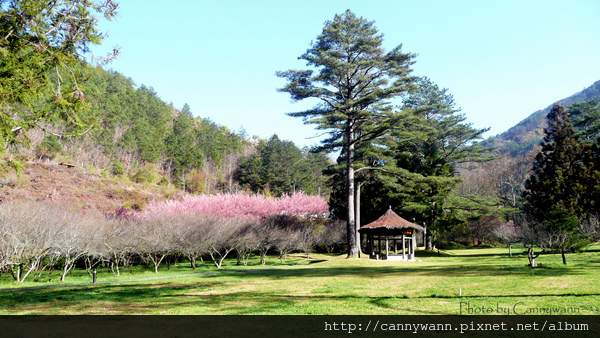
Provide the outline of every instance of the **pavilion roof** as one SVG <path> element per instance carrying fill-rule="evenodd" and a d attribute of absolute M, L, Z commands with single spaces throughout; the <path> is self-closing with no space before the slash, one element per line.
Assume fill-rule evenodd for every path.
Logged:
<path fill-rule="evenodd" d="M 365 225 L 360 228 L 360 230 L 375 229 L 381 228 L 392 229 L 397 229 L 410 228 L 425 232 L 425 230 L 422 226 L 412 223 L 406 220 L 399 216 L 390 208 L 387 212 L 375 221 Z"/>

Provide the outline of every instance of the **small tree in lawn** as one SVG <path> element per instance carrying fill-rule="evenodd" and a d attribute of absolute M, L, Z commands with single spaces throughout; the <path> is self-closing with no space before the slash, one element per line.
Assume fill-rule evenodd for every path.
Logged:
<path fill-rule="evenodd" d="M 588 238 L 593 242 L 600 241 L 600 217 L 596 215 L 590 215 L 585 219 L 580 219 L 580 233 Z"/>
<path fill-rule="evenodd" d="M 54 254 L 59 256 L 63 262 L 63 271 L 60 280 L 64 281 L 67 275 L 72 269 L 76 261 L 83 256 L 88 255 L 95 239 L 92 235 L 94 230 L 99 227 L 99 221 L 90 215 L 84 215 L 72 213 L 58 209 L 54 218 L 56 221 L 55 226 L 57 228 L 56 238 L 54 246 Z"/>
<path fill-rule="evenodd" d="M 257 236 L 257 233 L 253 229 L 258 226 L 258 222 L 248 222 L 245 226 L 241 226 L 237 234 L 237 243 L 235 247 L 236 252 L 237 256 L 237 265 L 242 264 L 247 267 L 249 257 L 254 250 L 257 249 L 261 241 Z"/>
<path fill-rule="evenodd" d="M 531 218 L 524 216 L 517 216 L 518 232 L 518 236 L 521 242 L 527 250 L 527 255 L 529 263 L 529 266 L 533 267 L 537 266 L 535 260 L 540 254 L 540 253 L 535 254 L 535 245 L 539 243 L 542 239 L 546 237 L 545 229 L 537 224 Z"/>
<path fill-rule="evenodd" d="M 55 215 L 50 207 L 41 203 L 25 202 L 8 202 L 0 204 L 0 224 L 2 231 L 2 251 L 5 256 L 3 265 L 12 267 L 12 272 L 14 279 L 21 283 L 33 272 L 43 268 L 42 264 L 47 257 L 52 253 L 52 249 L 55 248 L 55 232 L 53 228 L 55 219 Z"/>
<path fill-rule="evenodd" d="M 511 244 L 515 243 L 519 238 L 517 230 L 514 223 L 511 220 L 498 226 L 493 229 L 493 233 L 496 238 L 503 243 L 506 244 L 509 250 L 509 256 L 512 257 Z"/>
<path fill-rule="evenodd" d="M 322 226 L 317 225 L 314 219 L 296 219 L 294 229 L 296 233 L 297 243 L 297 248 L 306 254 L 306 258 L 309 259 L 309 254 L 313 249 L 318 242 L 319 236 L 323 230 Z"/>
<path fill-rule="evenodd" d="M 266 265 L 265 257 L 269 250 L 272 249 L 277 238 L 276 230 L 276 226 L 271 223 L 268 219 L 266 219 L 252 227 L 252 231 L 257 242 L 256 247 L 259 253 L 261 265 Z"/>

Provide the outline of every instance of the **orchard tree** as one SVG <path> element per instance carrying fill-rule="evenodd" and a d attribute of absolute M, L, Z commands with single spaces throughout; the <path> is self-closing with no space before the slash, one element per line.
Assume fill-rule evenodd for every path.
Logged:
<path fill-rule="evenodd" d="M 81 118 L 89 106 L 85 101 L 85 94 L 79 86 L 77 73 L 72 70 L 75 65 L 84 61 L 90 54 L 90 46 L 100 44 L 104 36 L 98 29 L 99 15 L 111 20 L 116 14 L 117 4 L 112 0 L 95 1 L 85 0 L 60 0 L 52 1 L 30 0 L 9 0 L 0 2 L 0 115 L 0 132 L 1 152 L 10 144 L 22 142 L 27 130 L 36 127 L 41 127 L 41 122 L 61 119 L 76 127 L 73 131 L 78 133 L 88 131 L 91 121 Z M 41 102 L 45 96 L 47 102 Z"/>
<path fill-rule="evenodd" d="M 390 99 L 397 97 L 411 88 L 413 78 L 409 76 L 415 55 L 401 52 L 401 44 L 387 53 L 382 46 L 383 35 L 379 33 L 374 24 L 348 10 L 340 15 L 336 15 L 332 21 L 326 21 L 322 32 L 308 50 L 298 58 L 305 60 L 310 69 L 281 71 L 276 74 L 286 79 L 288 83 L 278 91 L 289 93 L 294 101 L 315 98 L 321 101 L 311 110 L 287 114 L 290 116 L 303 118 L 305 124 L 313 124 L 330 135 L 322 143 L 322 150 L 342 150 L 346 155 L 346 210 L 348 242 L 348 257 L 355 257 L 359 255 L 360 249 L 355 220 L 355 155 L 357 149 L 384 133 L 387 128 L 387 121 L 391 112 L 388 104 Z"/>

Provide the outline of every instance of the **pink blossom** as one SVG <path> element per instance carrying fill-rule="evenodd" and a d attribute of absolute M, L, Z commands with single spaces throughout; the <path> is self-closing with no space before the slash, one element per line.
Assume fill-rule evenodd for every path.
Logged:
<path fill-rule="evenodd" d="M 302 216 L 321 215 L 327 213 L 328 209 L 328 205 L 324 198 L 317 196 L 308 196 L 300 192 L 289 196 L 284 196 L 280 198 L 269 198 L 261 195 L 233 194 L 229 194 L 185 196 L 182 201 L 171 201 L 156 203 L 150 203 L 141 214 L 141 217 L 147 217 L 160 214 L 177 213 L 196 213 L 225 218 L 244 217 L 255 220 L 263 218 L 270 215 L 279 214 L 285 214 L 297 216 Z"/>

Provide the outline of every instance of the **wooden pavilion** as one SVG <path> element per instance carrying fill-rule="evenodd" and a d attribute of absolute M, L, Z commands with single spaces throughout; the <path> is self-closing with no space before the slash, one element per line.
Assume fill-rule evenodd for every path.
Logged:
<path fill-rule="evenodd" d="M 414 250 L 416 246 L 416 231 L 426 232 L 423 227 L 410 222 L 397 215 L 391 208 L 386 213 L 373 222 L 363 226 L 359 229 L 359 233 L 367 235 L 367 249 L 371 259 L 408 260 L 415 260 Z M 393 250 L 394 254 L 390 254 L 390 244 L 393 244 Z M 401 249 L 401 255 L 397 253 Z M 398 242 L 400 242 L 401 247 L 399 248 Z"/>

